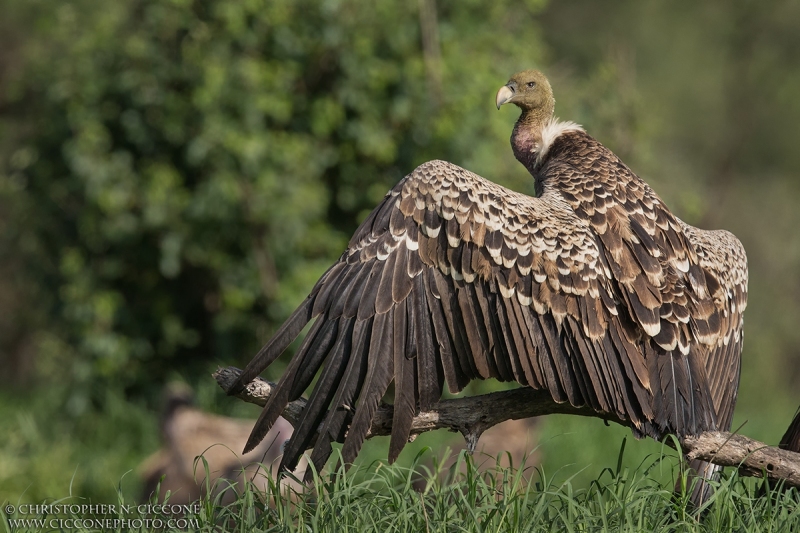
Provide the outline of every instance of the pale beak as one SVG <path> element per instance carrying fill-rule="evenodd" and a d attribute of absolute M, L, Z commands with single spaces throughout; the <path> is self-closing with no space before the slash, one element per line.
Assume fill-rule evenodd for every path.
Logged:
<path fill-rule="evenodd" d="M 501 106 L 509 101 L 513 97 L 515 93 L 510 87 L 506 85 L 500 88 L 496 96 L 496 104 L 498 111 Z"/>

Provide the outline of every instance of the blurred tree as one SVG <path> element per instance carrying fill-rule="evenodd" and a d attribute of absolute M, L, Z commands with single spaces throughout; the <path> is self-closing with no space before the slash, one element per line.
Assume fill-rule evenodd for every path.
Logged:
<path fill-rule="evenodd" d="M 209 361 L 245 361 L 340 252 L 357 224 L 395 182 L 421 162 L 434 157 L 450 160 L 501 179 L 515 173 L 518 185 L 524 180 L 506 146 L 512 116 L 498 120 L 492 105 L 493 90 L 513 71 L 537 63 L 541 52 L 534 18 L 542 2 L 466 2 L 437 4 L 434 0 L 410 2 L 239 0 L 229 2 L 128 0 L 97 7 L 95 2 L 37 0 L 6 11 L 32 33 L 19 36 L 19 65 L 3 82 L 2 147 L 7 156 L 0 174 L 0 202 L 9 209 L 3 217 L 2 253 L 16 262 L 4 265 L 28 281 L 24 310 L 34 309 L 39 322 L 26 321 L 14 327 L 34 344 L 37 373 L 74 383 L 71 406 L 80 410 L 104 382 L 134 390 L 162 382 L 168 373 L 205 371 Z M 8 351 L 11 333 L 0 339 Z"/>

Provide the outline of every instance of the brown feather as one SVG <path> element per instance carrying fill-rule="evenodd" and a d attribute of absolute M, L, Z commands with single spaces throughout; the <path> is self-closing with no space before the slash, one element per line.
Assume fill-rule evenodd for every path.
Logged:
<path fill-rule="evenodd" d="M 298 371 L 304 363 L 309 351 L 314 351 L 319 347 L 323 338 L 328 340 L 330 331 L 334 329 L 336 322 L 327 321 L 325 315 L 317 319 L 295 355 L 291 360 L 275 389 L 256 422 L 249 438 L 242 453 L 247 453 L 256 447 L 267 434 L 290 400 L 290 391 L 293 386 Z"/>
<path fill-rule="evenodd" d="M 391 291 L 393 300 L 395 304 L 402 302 L 407 298 L 412 286 L 412 279 L 408 273 L 408 255 L 412 254 L 416 255 L 416 252 L 412 252 L 408 251 L 404 243 L 401 243 L 395 252 L 395 265 L 393 274 Z"/>
<path fill-rule="evenodd" d="M 423 273 L 426 292 L 425 294 L 436 342 L 440 356 L 439 361 L 442 366 L 444 377 L 448 384 L 449 391 L 453 394 L 460 392 L 467 385 L 470 380 L 461 368 L 444 312 L 443 313 L 441 301 L 434 294 L 435 283 L 431 278 L 430 270 Z M 421 398 L 427 406 L 427 400 L 421 393 Z"/>
<path fill-rule="evenodd" d="M 479 376 L 472 356 L 467 338 L 456 291 L 451 278 L 446 277 L 436 270 L 433 270 L 433 277 L 438 291 L 441 297 L 441 306 L 447 321 L 451 339 L 453 340 L 453 346 L 462 374 L 469 379 L 473 379 Z"/>
<path fill-rule="evenodd" d="M 335 342 L 338 334 L 339 321 L 329 319 L 326 315 L 317 320 L 325 321 L 319 333 L 312 338 L 311 344 L 306 354 L 303 358 L 303 364 L 298 370 L 291 387 L 288 399 L 293 401 L 299 398 L 310 384 Z"/>
<path fill-rule="evenodd" d="M 567 401 L 568 398 L 561 383 L 557 376 L 557 371 L 553 362 L 554 358 L 559 356 L 557 351 L 554 355 L 553 350 L 559 350 L 558 346 L 553 346 L 550 339 L 546 338 L 538 316 L 534 315 L 529 307 L 520 307 L 521 312 L 530 333 L 532 343 L 538 348 L 535 352 L 538 356 L 536 362 L 532 361 L 533 364 L 538 364 L 542 378 L 542 382 L 551 394 L 555 401 L 561 403 Z"/>
<path fill-rule="evenodd" d="M 311 456 L 311 460 L 317 471 L 321 470 L 332 453 L 331 441 L 343 439 L 343 430 L 352 410 L 353 403 L 360 391 L 366 374 L 372 324 L 372 318 L 362 321 L 356 321 L 354 325 L 352 342 L 353 352 L 347 364 L 342 382 L 331 402 L 331 408 L 325 421 L 319 432 L 319 436 Z M 307 482 L 311 480 L 313 471 L 308 469 L 303 480 Z"/>
<path fill-rule="evenodd" d="M 608 410 L 608 406 L 602 386 L 602 380 L 596 364 L 596 357 L 591 340 L 587 340 L 581 333 L 579 324 L 572 318 L 568 318 L 566 322 L 568 329 L 566 338 L 573 348 L 572 352 L 576 355 L 571 360 L 583 401 L 588 404 L 597 411 Z"/>
<path fill-rule="evenodd" d="M 519 304 L 515 300 L 502 298 L 493 298 L 494 309 L 493 314 L 495 322 L 495 326 L 499 331 L 497 336 L 503 341 L 503 352 L 507 360 L 512 373 L 507 381 L 513 380 L 524 385 L 530 383 L 529 376 L 527 375 L 518 351 L 518 338 L 520 335 L 513 312 L 510 318 L 506 308 L 507 305 L 515 305 Z M 530 367 L 527 372 L 530 373 Z"/>
<path fill-rule="evenodd" d="M 378 260 L 372 260 L 369 277 L 359 302 L 358 310 L 356 315 L 359 320 L 363 320 L 373 316 L 375 314 L 376 302 L 380 285 L 380 281 L 382 277 L 386 262 Z M 370 263 L 366 263 L 365 268 L 369 268 Z"/>
<path fill-rule="evenodd" d="M 352 281 L 352 288 L 348 291 L 347 296 L 342 298 L 343 304 L 342 316 L 346 318 L 352 318 L 357 316 L 362 298 L 367 289 L 370 284 L 372 273 L 372 265 L 368 264 L 361 264 L 354 268 L 358 268 L 357 274 Z"/>
<path fill-rule="evenodd" d="M 469 343 L 470 351 L 478 376 L 484 379 L 491 377 L 495 377 L 497 373 L 493 363 L 490 359 L 488 343 L 483 325 L 482 317 L 478 318 L 480 310 L 468 283 L 457 289 L 457 298 L 463 321 L 466 337 Z"/>
<path fill-rule="evenodd" d="M 391 253 L 385 260 L 376 296 L 375 305 L 375 312 L 378 314 L 384 314 L 392 308 L 395 303 L 393 296 L 393 283 L 395 267 L 397 259 L 397 254 Z M 405 271 L 405 265 L 403 265 L 401 270 Z"/>
<path fill-rule="evenodd" d="M 413 317 L 417 346 L 417 381 L 419 402 L 421 410 L 429 410 L 441 397 L 445 375 L 443 369 L 446 358 L 452 358 L 452 352 L 440 349 L 434 341 L 434 335 L 438 338 L 438 332 L 434 324 L 434 311 L 429 309 L 428 296 L 422 275 L 415 278 L 415 286 L 411 294 L 411 301 L 409 305 L 413 306 Z M 444 326 L 443 317 L 438 313 L 439 318 Z M 450 343 L 449 335 L 445 342 Z"/>
<path fill-rule="evenodd" d="M 510 366 L 509 356 L 506 351 L 505 342 L 497 318 L 495 300 L 498 296 L 496 289 L 491 283 L 488 287 L 480 284 L 469 284 L 473 299 L 477 303 L 480 310 L 479 322 L 481 331 L 485 334 L 488 349 L 490 365 L 495 377 L 502 381 L 509 381 L 514 379 Z"/>
<path fill-rule="evenodd" d="M 407 301 L 403 300 L 394 309 L 393 341 L 395 393 L 392 428 L 388 458 L 390 463 L 394 462 L 408 441 L 412 420 L 416 413 L 416 358 L 410 358 L 406 356 L 406 338 L 408 331 Z"/>
<path fill-rule="evenodd" d="M 324 368 L 298 423 L 284 450 L 279 471 L 292 471 L 296 467 L 300 457 L 315 437 L 317 429 L 325 416 L 331 401 L 337 392 L 337 388 L 351 356 L 352 347 L 351 345 L 354 319 L 342 319 L 338 329 L 339 333 L 336 342 L 331 351 Z"/>
<path fill-rule="evenodd" d="M 336 264 L 328 270 L 318 284 L 319 289 L 316 297 L 314 301 L 312 316 L 318 316 L 326 310 L 330 304 L 330 297 L 334 289 L 338 287 L 339 276 L 341 272 L 347 268 L 347 264 L 341 262 Z"/>
<path fill-rule="evenodd" d="M 502 322 L 510 333 L 511 341 L 509 348 L 512 357 L 512 361 L 517 361 L 518 368 L 521 369 L 522 376 L 516 379 L 520 383 L 538 389 L 542 387 L 542 383 L 537 377 L 531 364 L 531 359 L 536 359 L 536 354 L 530 351 L 528 345 L 524 339 L 528 338 L 527 331 L 520 322 L 520 311 L 518 311 L 519 303 L 511 299 L 502 298 L 498 300 L 498 307 L 502 306 L 503 312 L 501 319 Z"/>
<path fill-rule="evenodd" d="M 370 342 L 370 349 L 368 357 L 367 372 L 361 392 L 355 407 L 355 415 L 349 429 L 341 451 L 343 461 L 347 466 L 354 461 L 359 452 L 369 430 L 376 410 L 391 381 L 394 372 L 393 353 L 393 313 L 389 312 L 376 315 L 373 324 L 373 333 L 374 341 Z"/>
<path fill-rule="evenodd" d="M 516 320 L 522 334 L 521 340 L 524 345 L 524 350 L 520 352 L 520 356 L 523 367 L 530 368 L 531 375 L 529 377 L 533 382 L 529 382 L 531 387 L 539 389 L 546 388 L 546 381 L 539 362 L 541 350 L 546 349 L 541 346 L 541 337 L 536 336 L 538 329 L 535 332 L 528 323 L 529 317 L 533 313 L 527 306 L 515 305 L 512 303 L 508 309 L 514 312 Z M 523 361 L 523 357 L 528 361 Z"/>
<path fill-rule="evenodd" d="M 358 292 L 360 287 L 359 281 L 359 275 L 363 272 L 360 264 L 348 265 L 336 281 L 338 285 L 336 298 L 333 298 L 328 307 L 327 312 L 330 319 L 337 319 L 343 315 L 345 304 L 349 297 L 351 292 Z"/>

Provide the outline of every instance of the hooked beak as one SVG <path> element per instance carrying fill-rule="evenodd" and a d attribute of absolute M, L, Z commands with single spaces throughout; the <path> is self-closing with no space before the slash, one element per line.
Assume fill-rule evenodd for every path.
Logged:
<path fill-rule="evenodd" d="M 505 85 L 498 90 L 496 97 L 496 104 L 498 111 L 501 106 L 511 100 L 515 94 L 513 89 L 507 85 Z"/>

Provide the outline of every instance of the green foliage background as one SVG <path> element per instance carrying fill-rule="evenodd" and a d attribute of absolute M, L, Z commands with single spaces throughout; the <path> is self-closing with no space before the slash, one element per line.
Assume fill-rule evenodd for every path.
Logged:
<path fill-rule="evenodd" d="M 0 451 L 0 499 L 64 497 L 74 472 L 76 494 L 102 497 L 157 444 L 156 410 L 162 384 L 177 377 L 195 385 L 204 408 L 251 416 L 254 411 L 224 398 L 207 375 L 217 365 L 244 364 L 342 251 L 351 232 L 390 187 L 420 163 L 433 158 L 449 160 L 512 188 L 532 193 L 532 181 L 510 152 L 508 139 L 516 112 L 493 109 L 493 94 L 514 71 L 537 66 L 549 75 L 556 92 L 558 116 L 579 122 L 650 182 L 679 216 L 700 227 L 725 227 L 739 236 L 748 251 L 751 271 L 744 362 L 736 421 L 749 436 L 776 443 L 800 400 L 800 215 L 795 205 L 800 197 L 800 32 L 800 5 L 790 1 L 710 3 L 656 2 L 437 1 L 291 0 L 172 1 L 0 0 L 0 407 L 9 434 Z M 594 464 L 616 460 L 620 433 L 593 422 L 557 417 L 544 422 L 542 452 L 546 464 Z M 636 442 L 644 454 L 659 446 Z M 588 431 L 597 445 L 583 446 Z"/>

